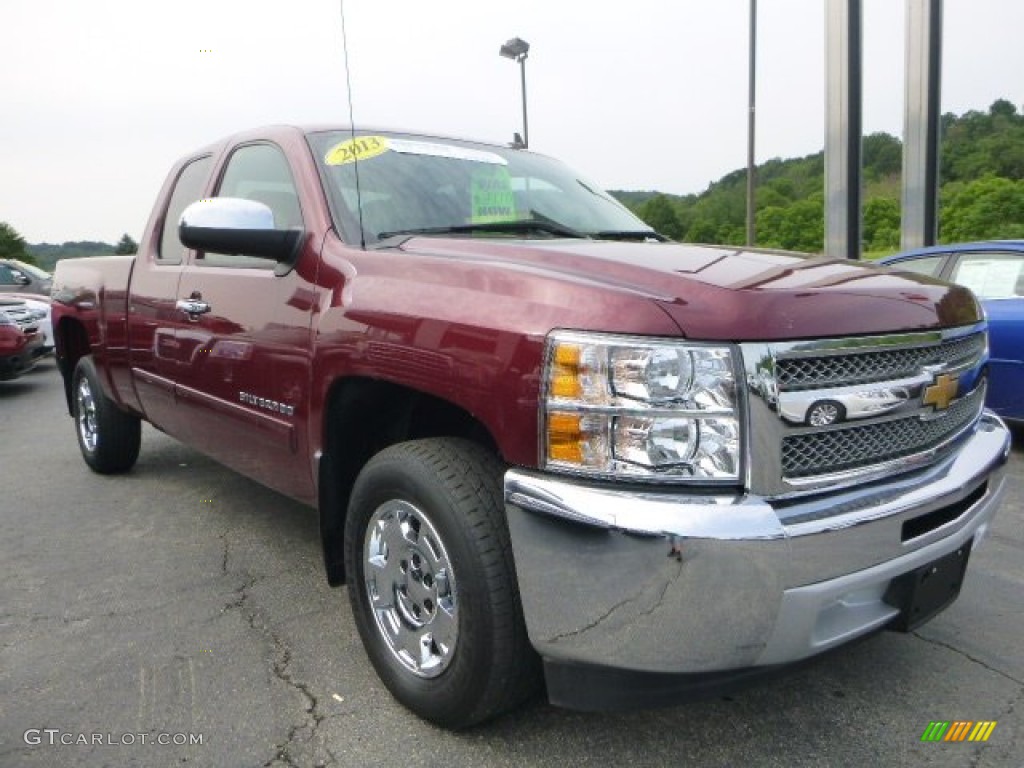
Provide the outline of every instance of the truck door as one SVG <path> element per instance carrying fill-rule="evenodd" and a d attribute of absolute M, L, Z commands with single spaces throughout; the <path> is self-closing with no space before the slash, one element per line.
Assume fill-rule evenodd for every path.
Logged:
<path fill-rule="evenodd" d="M 295 264 L 285 267 L 273 261 L 244 255 L 193 254 L 179 282 L 178 299 L 202 310 L 191 315 L 183 312 L 176 331 L 179 360 L 176 394 L 185 440 L 214 458 L 284 493 L 303 499 L 313 498 L 313 481 L 306 451 L 312 342 L 311 327 L 313 285 L 319 245 L 307 237 Z M 229 157 L 214 196 L 252 199 L 270 206 L 278 229 L 303 228 L 302 211 L 294 180 L 284 153 L 274 144 L 262 142 L 238 146 Z"/>
<path fill-rule="evenodd" d="M 188 257 L 188 250 L 179 241 L 177 228 L 180 217 L 186 207 L 203 196 L 213 165 L 212 156 L 206 155 L 187 162 L 171 182 L 173 188 L 170 194 L 166 208 L 151 225 L 154 229 L 141 239 L 143 246 L 137 256 L 130 284 L 128 323 L 128 342 L 132 384 L 137 398 L 148 420 L 170 434 L 180 436 L 175 405 L 174 388 L 180 362 L 176 332 L 182 316 L 175 307 L 180 278 Z"/>

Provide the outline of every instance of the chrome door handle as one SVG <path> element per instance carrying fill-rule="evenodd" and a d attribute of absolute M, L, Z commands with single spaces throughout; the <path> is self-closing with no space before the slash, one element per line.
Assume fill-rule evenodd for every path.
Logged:
<path fill-rule="evenodd" d="M 177 310 L 181 311 L 188 315 L 190 320 L 194 321 L 198 320 L 199 315 L 207 313 L 211 311 L 211 306 L 200 299 L 192 298 L 178 300 L 175 305 Z"/>

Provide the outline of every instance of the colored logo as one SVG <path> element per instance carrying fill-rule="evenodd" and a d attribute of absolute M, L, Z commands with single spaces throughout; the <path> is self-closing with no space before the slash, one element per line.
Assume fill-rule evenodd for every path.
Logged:
<path fill-rule="evenodd" d="M 961 742 L 965 741 L 978 742 L 988 741 L 998 721 L 931 721 L 920 738 L 922 742 Z"/>
<path fill-rule="evenodd" d="M 943 374 L 937 377 L 932 385 L 925 389 L 922 404 L 934 406 L 936 410 L 945 410 L 958 393 L 959 385 L 957 376 Z"/>

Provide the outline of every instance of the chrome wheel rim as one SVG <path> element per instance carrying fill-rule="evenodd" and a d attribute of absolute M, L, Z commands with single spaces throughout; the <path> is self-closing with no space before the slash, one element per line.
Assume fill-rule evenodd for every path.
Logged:
<path fill-rule="evenodd" d="M 811 426 L 827 426 L 836 422 L 839 414 L 838 407 L 830 403 L 821 403 L 815 407 L 811 414 L 809 421 Z"/>
<path fill-rule="evenodd" d="M 89 452 L 95 451 L 98 439 L 97 423 L 95 401 L 88 380 L 83 377 L 79 382 L 76 394 L 78 430 L 82 443 Z"/>
<path fill-rule="evenodd" d="M 393 657 L 408 671 L 421 678 L 432 678 L 441 674 L 451 662 L 458 641 L 458 619 L 455 575 L 443 542 L 431 520 L 423 511 L 406 501 L 391 500 L 378 507 L 369 520 L 364 540 L 364 572 L 365 588 L 378 630 Z"/>

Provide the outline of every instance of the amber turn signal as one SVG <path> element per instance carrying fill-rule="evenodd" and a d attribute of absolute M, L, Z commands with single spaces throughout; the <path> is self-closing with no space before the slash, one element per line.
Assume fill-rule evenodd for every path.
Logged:
<path fill-rule="evenodd" d="M 566 413 L 551 413 L 548 418 L 547 438 L 548 442 L 548 457 L 553 460 L 567 462 L 573 464 L 582 464 L 583 460 L 582 434 L 581 415 Z"/>
<path fill-rule="evenodd" d="M 580 372 L 581 348 L 575 345 L 561 344 L 555 347 L 551 366 L 549 383 L 551 396 L 561 399 L 575 399 L 580 397 L 582 393 L 582 388 L 579 376 Z"/>

